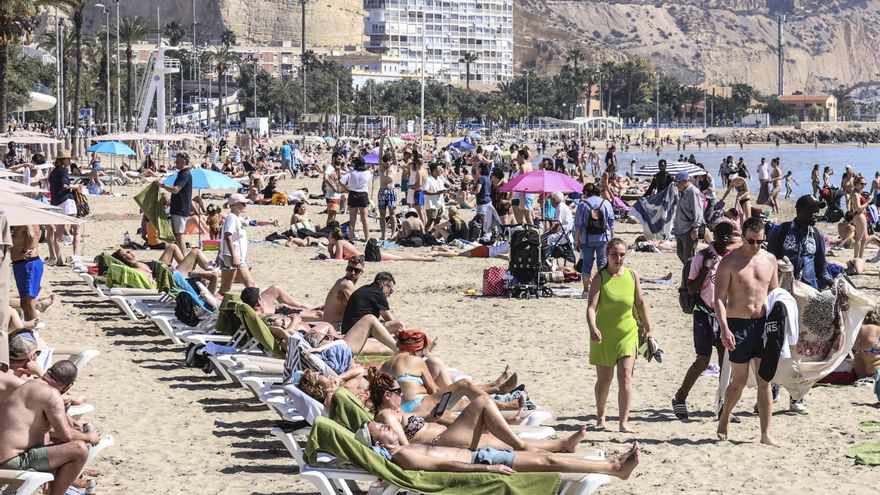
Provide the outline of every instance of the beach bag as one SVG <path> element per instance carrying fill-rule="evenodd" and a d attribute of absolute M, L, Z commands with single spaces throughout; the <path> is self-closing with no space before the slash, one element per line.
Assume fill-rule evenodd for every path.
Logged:
<path fill-rule="evenodd" d="M 467 240 L 472 242 L 477 240 L 481 237 L 483 229 L 482 221 L 478 217 L 474 217 L 468 224 L 468 238 Z"/>
<path fill-rule="evenodd" d="M 424 243 L 423 235 L 419 234 L 414 234 L 409 237 L 404 238 L 399 241 L 399 245 L 403 247 L 422 247 Z"/>
<path fill-rule="evenodd" d="M 507 270 L 501 267 L 491 267 L 484 270 L 483 275 L 483 295 L 486 296 L 496 297 L 504 295 L 504 280 Z"/>
<path fill-rule="evenodd" d="M 77 212 L 76 217 L 79 218 L 84 218 L 90 214 L 90 209 L 88 201 L 85 195 L 78 189 L 73 191 Z"/>
<path fill-rule="evenodd" d="M 601 235 L 605 233 L 607 226 L 607 222 L 601 207 L 605 201 L 604 199 L 597 208 L 590 207 L 590 211 L 587 220 L 586 230 L 588 234 L 595 235 Z"/>
<path fill-rule="evenodd" d="M 195 311 L 195 305 L 191 295 L 185 291 L 177 294 L 175 301 L 175 314 L 176 318 L 190 327 L 194 327 L 199 324 L 200 320 Z"/>
<path fill-rule="evenodd" d="M 366 262 L 381 262 L 381 251 L 375 238 L 370 238 L 365 247 L 364 252 L 364 258 Z"/>
<path fill-rule="evenodd" d="M 280 205 L 284 206 L 288 205 L 288 198 L 287 194 L 283 193 L 276 193 L 272 195 L 271 202 L 272 205 Z"/>
<path fill-rule="evenodd" d="M 201 369 L 204 373 L 209 374 L 213 371 L 213 365 L 204 350 L 205 346 L 204 344 L 196 344 L 192 343 L 187 346 L 185 357 L 185 363 L 187 367 Z"/>
<path fill-rule="evenodd" d="M 690 257 L 684 264 L 682 271 L 681 281 L 678 290 L 679 294 L 678 295 L 679 304 L 682 311 L 687 314 L 693 314 L 694 308 L 697 303 L 697 299 L 698 295 L 691 295 L 688 291 L 687 282 L 691 267 L 694 257 Z M 704 258 L 712 253 L 708 249 L 704 249 L 699 252 Z"/>

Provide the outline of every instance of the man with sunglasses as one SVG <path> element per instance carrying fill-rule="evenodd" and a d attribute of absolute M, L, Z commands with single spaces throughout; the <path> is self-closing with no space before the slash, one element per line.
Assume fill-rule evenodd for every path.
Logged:
<path fill-rule="evenodd" d="M 326 321 L 337 327 L 341 326 L 348 302 L 355 291 L 356 286 L 364 268 L 364 257 L 359 255 L 350 258 L 346 267 L 345 275 L 336 281 L 327 296 L 324 304 L 322 321 Z"/>
<path fill-rule="evenodd" d="M 32 380 L 16 388 L 0 405 L 0 469 L 21 470 L 31 470 L 53 473 L 55 480 L 50 486 L 49 495 L 63 495 L 79 474 L 88 457 L 87 444 L 95 445 L 100 441 L 101 433 L 96 429 L 86 433 L 74 428 L 65 412 L 65 406 L 62 394 L 69 390 L 77 377 L 77 368 L 71 361 L 64 360 L 56 362 L 40 379 Z M 51 428 L 54 443 L 49 445 L 42 444 Z"/>
<path fill-rule="evenodd" d="M 369 329 L 371 336 L 375 333 L 373 329 L 378 329 L 382 327 L 393 336 L 404 327 L 403 323 L 395 318 L 391 311 L 387 298 L 394 292 L 395 280 L 390 272 L 379 272 L 375 277 L 373 282 L 356 290 L 351 296 L 346 307 L 339 330 L 343 335 L 355 329 Z M 378 354 L 387 353 L 389 347 L 392 352 L 397 352 L 396 348 L 371 341 L 360 351 L 369 354 Z"/>
<path fill-rule="evenodd" d="M 778 286 L 777 271 L 777 262 L 774 256 L 762 249 L 765 238 L 763 221 L 754 217 L 746 220 L 743 225 L 743 245 L 725 256 L 718 265 L 714 291 L 714 307 L 720 330 L 721 343 L 729 353 L 728 358 L 731 364 L 731 383 L 727 386 L 716 435 L 721 440 L 727 440 L 732 411 L 739 399 L 748 379 L 750 363 L 755 363 L 755 369 L 759 369 L 764 346 L 763 339 L 766 316 L 764 307 L 769 293 Z M 761 428 L 761 443 L 778 446 L 770 434 L 770 423 L 772 411 L 772 398 L 771 383 L 757 375 L 758 393 L 757 402 Z"/>

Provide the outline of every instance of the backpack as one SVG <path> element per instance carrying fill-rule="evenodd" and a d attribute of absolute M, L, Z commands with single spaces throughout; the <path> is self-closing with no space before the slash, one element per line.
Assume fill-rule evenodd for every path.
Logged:
<path fill-rule="evenodd" d="M 199 324 L 200 320 L 195 311 L 195 306 L 192 297 L 189 293 L 183 291 L 178 293 L 175 299 L 175 314 L 176 318 L 192 328 Z"/>
<path fill-rule="evenodd" d="M 681 280 L 678 290 L 678 299 L 681 310 L 686 314 L 693 314 L 699 292 L 695 295 L 691 295 L 688 290 L 687 283 L 692 264 L 694 257 L 692 256 L 683 264 Z M 707 248 L 699 252 L 704 258 L 712 252 Z"/>
<path fill-rule="evenodd" d="M 187 346 L 185 357 L 185 363 L 187 367 L 201 369 L 204 373 L 209 374 L 213 371 L 213 365 L 204 350 L 205 346 L 204 344 L 198 344 L 192 343 Z"/>
<path fill-rule="evenodd" d="M 364 258 L 366 262 L 381 262 L 381 251 L 375 238 L 370 238 L 365 247 L 364 252 Z"/>
<path fill-rule="evenodd" d="M 605 233 L 607 228 L 607 222 L 601 207 L 605 201 L 604 199 L 597 208 L 593 208 L 588 202 L 587 205 L 590 209 L 590 211 L 587 220 L 586 230 L 588 234 L 595 235 L 601 235 Z"/>
<path fill-rule="evenodd" d="M 468 224 L 468 239 L 466 240 L 473 242 L 477 240 L 482 236 L 483 230 L 483 226 L 482 222 L 479 218 L 475 216 Z"/>

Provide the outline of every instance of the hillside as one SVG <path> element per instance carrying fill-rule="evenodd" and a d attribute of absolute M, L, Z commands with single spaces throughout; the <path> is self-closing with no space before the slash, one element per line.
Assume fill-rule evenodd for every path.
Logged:
<path fill-rule="evenodd" d="M 563 62 L 565 51 L 576 46 L 582 48 L 592 60 L 641 55 L 687 82 L 703 82 L 707 77 L 711 84 L 746 82 L 767 93 L 775 93 L 777 85 L 776 15 L 786 13 L 786 92 L 814 92 L 839 85 L 879 79 L 875 55 L 880 51 L 880 3 L 867 0 L 678 0 L 674 3 L 642 0 L 567 1 L 549 0 L 515 0 L 516 65 L 521 68 L 534 69 L 540 73 L 554 73 Z"/>

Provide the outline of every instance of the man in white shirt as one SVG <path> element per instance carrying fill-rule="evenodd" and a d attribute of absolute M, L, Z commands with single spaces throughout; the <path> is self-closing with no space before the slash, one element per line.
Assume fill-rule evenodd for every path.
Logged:
<path fill-rule="evenodd" d="M 439 224 L 442 219 L 445 205 L 446 180 L 440 173 L 440 166 L 435 163 L 429 167 L 430 174 L 425 181 L 423 188 L 425 195 L 425 204 L 427 220 L 425 231 L 430 233 L 432 226 Z"/>
<path fill-rule="evenodd" d="M 335 221 L 336 214 L 340 211 L 341 197 L 340 191 L 341 187 L 338 180 L 339 176 L 337 170 L 337 166 L 342 162 L 343 158 L 342 153 L 334 152 L 332 156 L 331 163 L 325 166 L 322 181 L 322 187 L 327 206 L 327 225 L 331 222 Z"/>
<path fill-rule="evenodd" d="M 757 172 L 759 180 L 760 186 L 759 192 L 757 200 L 757 204 L 762 205 L 769 205 L 769 182 L 771 169 L 765 158 L 762 157 L 759 165 L 757 168 Z"/>
<path fill-rule="evenodd" d="M 548 230 L 546 234 L 545 259 L 549 258 L 555 246 L 563 246 L 572 242 L 572 233 L 574 226 L 574 217 L 569 207 L 565 204 L 563 192 L 555 192 L 550 195 L 550 202 L 556 210 L 556 214 L 554 218 L 558 223 L 554 223 L 552 227 Z"/>

